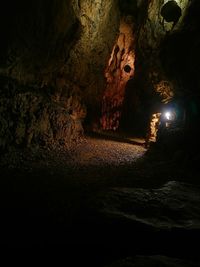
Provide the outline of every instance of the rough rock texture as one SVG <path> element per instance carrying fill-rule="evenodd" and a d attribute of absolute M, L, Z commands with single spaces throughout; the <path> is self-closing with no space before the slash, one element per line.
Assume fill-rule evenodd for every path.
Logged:
<path fill-rule="evenodd" d="M 102 91 L 105 85 L 105 82 L 103 78 L 103 71 L 106 65 L 106 61 L 108 58 L 117 34 L 119 26 L 119 13 L 117 1 L 111 0 L 90 0 L 84 1 L 73 1 L 73 6 L 76 15 L 81 25 L 82 32 L 78 41 L 70 52 L 70 57 L 66 65 L 65 71 L 68 73 L 68 76 L 74 83 L 79 85 L 83 91 L 85 100 L 89 107 L 93 108 L 93 111 L 98 110 L 96 104 L 99 108 Z"/>
<path fill-rule="evenodd" d="M 32 101 L 26 102 L 25 98 L 17 96 L 16 88 L 23 87 L 24 94 L 38 95 L 42 107 L 46 106 L 45 99 L 49 98 L 49 105 L 53 108 L 54 104 L 59 107 L 57 111 L 57 119 L 63 121 L 63 107 L 68 119 L 68 131 L 73 135 L 70 139 L 75 139 L 79 134 L 81 126 L 72 131 L 72 124 L 80 125 L 86 117 L 85 124 L 90 128 L 101 127 L 106 130 L 116 130 L 119 126 L 133 129 L 138 128 L 140 134 L 145 132 L 152 113 L 159 112 L 160 102 L 167 103 L 173 98 L 191 93 L 195 98 L 198 94 L 200 85 L 199 78 L 199 23 L 198 14 L 194 18 L 199 6 L 199 1 L 179 0 L 175 1 L 159 0 L 116 1 L 112 0 L 52 0 L 32 1 L 19 0 L 17 4 L 7 1 L 0 12 L 0 31 L 1 35 L 0 54 L 0 74 L 4 84 L 1 89 L 2 95 L 1 103 L 3 111 L 1 115 L 2 124 L 1 139 L 5 136 L 10 136 L 14 143 L 20 144 L 26 137 L 15 138 L 16 134 L 16 128 L 11 130 L 11 126 L 5 126 L 6 116 L 11 120 L 8 124 L 13 125 L 12 112 L 6 106 L 8 101 L 10 106 L 14 106 L 16 99 L 23 104 L 19 104 L 17 114 L 25 113 L 21 109 L 23 105 L 31 105 Z M 40 123 L 37 118 L 30 121 L 26 118 L 25 126 L 21 127 L 19 131 L 21 136 L 24 128 L 31 128 L 32 135 L 37 136 L 39 131 L 43 136 L 45 131 L 37 128 Z M 13 85 L 12 92 L 8 100 L 4 91 L 9 87 L 10 81 Z M 21 115 L 15 117 L 16 124 L 21 125 Z M 4 148 L 9 143 L 6 137 L 2 143 Z M 30 143 L 36 139 L 30 138 Z M 26 108 L 31 110 L 32 106 Z M 66 143 L 68 138 L 64 138 Z"/>
<path fill-rule="evenodd" d="M 80 1 L 76 0 L 46 1 L 28 1 L 21 0 L 11 6 L 9 1 L 1 11 L 1 24 L 0 28 L 1 36 L 0 58 L 1 92 L 1 117 L 0 142 L 2 149 L 11 144 L 25 144 L 38 143 L 39 138 L 48 143 L 66 143 L 83 133 L 82 122 L 86 115 L 86 105 L 93 118 L 100 108 L 101 99 L 100 95 L 104 88 L 103 70 L 115 39 L 119 21 L 119 15 L 117 3 L 113 0 Z"/>
<path fill-rule="evenodd" d="M 161 113 L 156 113 L 152 115 L 150 122 L 149 132 L 147 133 L 146 142 L 156 142 L 157 138 L 157 135 L 159 124 Z"/>
<path fill-rule="evenodd" d="M 128 188 L 114 188 L 107 192 L 99 195 L 96 200 L 96 206 L 103 217 L 107 218 L 108 220 L 132 222 L 133 226 L 144 229 L 164 229 L 166 230 L 175 228 L 184 229 L 200 229 L 200 224 L 199 207 L 200 201 L 199 188 L 195 188 L 191 185 L 179 183 L 174 181 L 170 181 L 162 187 L 158 189 Z"/>
<path fill-rule="evenodd" d="M 84 108 L 81 105 L 81 100 L 78 96 L 78 88 L 77 91 L 65 88 L 65 93 L 69 95 L 63 95 L 59 101 L 56 101 L 57 95 L 49 95 L 44 90 L 42 95 L 38 88 L 22 85 L 21 85 L 15 80 L 1 79 L 1 86 L 0 90 L 1 94 L 0 103 L 0 125 L 1 129 L 0 134 L 0 146 L 2 150 L 6 149 L 8 145 L 29 146 L 33 144 L 42 145 L 64 145 L 80 138 L 83 136 L 82 120 L 85 116 Z M 76 95 L 72 97 L 74 93 Z"/>
<path fill-rule="evenodd" d="M 167 77 L 160 60 L 160 50 L 163 44 L 168 37 L 170 35 L 178 31 L 180 31 L 183 26 L 184 19 L 186 15 L 188 6 L 189 8 L 189 1 L 178 1 L 178 5 L 181 10 L 181 16 L 175 21 L 171 20 L 170 22 L 165 19 L 162 15 L 162 10 L 168 2 L 167 0 L 163 1 L 159 0 L 152 0 L 147 8 L 147 13 L 145 21 L 143 25 L 140 30 L 138 42 L 139 48 L 143 55 L 145 63 L 144 64 L 147 71 L 147 78 L 150 82 L 156 92 L 160 95 L 163 102 L 168 102 L 174 95 L 176 90 L 174 82 Z M 168 11 L 167 9 L 166 13 L 172 14 L 174 9 Z"/>
<path fill-rule="evenodd" d="M 113 48 L 111 56 L 109 60 L 108 65 L 105 71 L 105 75 L 107 83 L 103 98 L 102 106 L 102 110 L 101 125 L 104 130 L 114 130 L 118 129 L 120 123 L 121 113 L 123 105 L 125 94 L 125 89 L 127 81 L 133 77 L 134 73 L 134 64 L 135 60 L 134 47 L 135 46 L 134 39 L 134 25 L 132 17 L 128 16 L 123 18 L 120 24 L 119 33 L 116 43 Z"/>
<path fill-rule="evenodd" d="M 193 134 L 198 131 L 194 124 L 199 125 L 199 98 L 199 77 L 198 79 L 199 66 L 197 62 L 199 61 L 199 17 L 196 10 L 200 9 L 198 0 L 188 1 L 171 1 L 177 8 L 169 7 L 169 1 L 152 0 L 150 1 L 138 1 L 136 12 L 139 15 L 135 17 L 136 32 L 135 37 L 136 46 L 135 51 L 135 73 L 133 79 L 127 82 L 121 123 L 122 127 L 136 134 L 146 134 L 150 125 L 151 114 L 162 112 L 163 106 L 172 101 L 177 101 L 186 114 L 185 119 L 192 122 L 188 128 L 187 121 L 185 125 L 189 141 Z M 192 115 L 190 107 L 188 107 L 193 105 L 196 110 Z M 191 134 L 189 129 L 193 129 Z"/>

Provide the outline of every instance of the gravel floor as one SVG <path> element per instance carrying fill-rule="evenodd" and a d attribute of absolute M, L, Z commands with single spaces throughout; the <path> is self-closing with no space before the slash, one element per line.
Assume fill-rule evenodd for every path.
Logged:
<path fill-rule="evenodd" d="M 115 166 L 128 164 L 133 163 L 139 158 L 143 156 L 146 150 L 143 146 L 141 146 L 125 143 L 109 140 L 104 140 L 88 137 L 82 144 L 77 146 L 72 155 L 74 161 L 81 165 L 110 165 Z"/>
<path fill-rule="evenodd" d="M 81 140 L 81 142 L 75 145 L 69 147 L 52 149 L 54 150 L 37 149 L 13 150 L 7 153 L 0 161 L 0 165 L 4 167 L 26 169 L 37 169 L 41 167 L 74 168 L 91 167 L 93 166 L 104 167 L 108 166 L 113 167 L 128 165 L 133 164 L 136 160 L 140 158 L 145 154 L 146 150 L 143 145 L 137 145 L 111 140 L 100 139 L 92 137 L 86 137 L 85 139 Z"/>

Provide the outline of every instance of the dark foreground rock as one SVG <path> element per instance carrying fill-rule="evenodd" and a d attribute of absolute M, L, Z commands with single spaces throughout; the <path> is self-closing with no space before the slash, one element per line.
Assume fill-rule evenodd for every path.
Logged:
<path fill-rule="evenodd" d="M 132 188 L 113 188 L 106 192 L 99 193 L 93 205 L 98 210 L 101 215 L 109 220 L 117 221 L 121 220 L 133 223 L 148 229 L 171 229 L 175 228 L 180 229 L 200 229 L 200 189 L 191 185 L 177 182 L 175 181 L 170 181 L 160 188 L 156 189 Z"/>
<path fill-rule="evenodd" d="M 108 267 L 153 267 L 157 266 L 168 267 L 198 267 L 199 265 L 199 263 L 197 262 L 187 261 L 174 258 L 170 258 L 165 256 L 157 255 L 155 256 L 137 256 L 133 258 L 127 258 L 113 263 Z"/>
<path fill-rule="evenodd" d="M 13 247 L 28 247 L 36 245 L 42 247 L 57 245 L 74 247 L 88 250 L 83 259 L 86 266 L 105 266 L 118 260 L 139 255 L 164 255 L 170 258 L 178 258 L 187 262 L 191 260 L 199 259 L 199 249 L 198 244 L 200 236 L 199 226 L 200 222 L 199 214 L 200 204 L 199 176 L 198 165 L 182 164 L 173 166 L 174 161 L 171 157 L 164 161 L 160 153 L 156 155 L 155 151 L 149 154 L 143 146 L 137 146 L 129 143 L 117 142 L 113 140 L 97 139 L 89 137 L 75 147 L 64 150 L 32 150 L 28 149 L 21 151 L 12 150 L 1 159 L 0 186 L 1 242 L 4 246 Z M 77 263 L 70 266 L 79 266 Z"/>

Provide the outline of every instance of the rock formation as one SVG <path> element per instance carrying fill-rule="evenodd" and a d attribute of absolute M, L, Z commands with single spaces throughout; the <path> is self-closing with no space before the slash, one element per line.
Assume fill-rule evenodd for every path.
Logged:
<path fill-rule="evenodd" d="M 152 112 L 152 108 L 159 107 L 158 103 L 166 103 L 175 97 L 184 96 L 192 93 L 196 97 L 200 85 L 198 76 L 199 42 L 199 26 L 198 16 L 194 16 L 199 5 L 198 0 L 179 0 L 175 1 L 159 0 L 116 1 L 112 0 L 48 0 L 29 1 L 21 0 L 15 3 L 6 2 L 5 6 L 1 9 L 0 20 L 1 43 L 0 48 L 0 147 L 4 150 L 10 145 L 55 144 L 66 144 L 80 137 L 83 133 L 83 126 L 89 129 L 99 127 L 105 130 L 115 130 L 121 127 L 146 129 Z"/>
<path fill-rule="evenodd" d="M 1 103 L 0 122 L 0 149 L 6 149 L 8 145 L 54 144 L 59 143 L 63 145 L 79 137 L 83 134 L 82 122 L 86 115 L 86 105 L 89 112 L 88 116 L 95 113 L 100 102 L 99 97 L 104 86 L 103 71 L 117 33 L 119 17 L 118 7 L 115 0 L 78 1 L 64 0 L 58 2 L 54 0 L 48 1 L 32 1 L 28 4 L 25 0 L 20 0 L 11 8 L 8 2 L 1 11 L 1 34 L 2 38 L 0 56 Z"/>

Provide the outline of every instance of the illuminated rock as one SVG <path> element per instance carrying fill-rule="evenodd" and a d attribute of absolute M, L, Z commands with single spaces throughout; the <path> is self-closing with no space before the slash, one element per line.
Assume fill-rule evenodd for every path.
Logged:
<path fill-rule="evenodd" d="M 128 79 L 129 81 L 134 75 L 135 65 L 135 58 L 134 45 L 135 47 L 134 38 L 134 24 L 130 17 L 122 19 L 120 26 L 119 35 L 113 48 L 113 50 L 107 66 L 105 71 L 105 75 L 107 83 L 103 98 L 102 107 L 101 125 L 104 130 L 117 130 L 119 126 L 120 122 L 121 114 L 122 109 L 125 95 L 125 90 Z"/>

